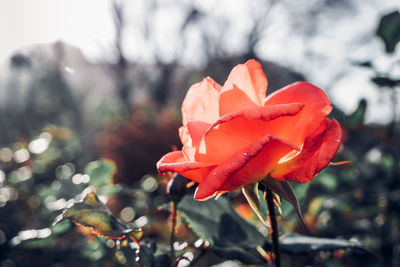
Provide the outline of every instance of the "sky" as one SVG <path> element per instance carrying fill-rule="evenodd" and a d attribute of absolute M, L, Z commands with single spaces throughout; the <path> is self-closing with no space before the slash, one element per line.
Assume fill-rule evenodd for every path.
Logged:
<path fill-rule="evenodd" d="M 12 52 L 21 47 L 27 46 L 38 43 L 47 43 L 62 40 L 81 48 L 86 56 L 92 59 L 96 59 L 109 50 L 107 46 L 112 42 L 114 33 L 113 24 L 111 13 L 111 2 L 107 0 L 11 0 L 0 0 L 0 31 L 3 37 L 0 43 L 0 62 L 6 60 Z"/>
<path fill-rule="evenodd" d="M 368 121 L 387 122 L 390 118 L 391 108 L 386 104 L 391 95 L 380 91 L 369 82 L 370 77 L 375 74 L 370 71 L 349 66 L 350 61 L 372 59 L 383 72 L 389 68 L 395 58 L 400 59 L 399 48 L 395 55 L 387 56 L 383 51 L 383 43 L 374 36 L 378 16 L 400 6 L 396 0 L 375 1 L 369 0 L 355 0 L 356 8 L 342 14 L 326 11 L 317 15 L 314 30 L 316 34 L 307 39 L 302 33 L 296 33 L 293 18 L 308 16 L 307 10 L 318 3 L 318 0 L 306 1 L 302 8 L 287 13 L 285 9 L 294 2 L 282 0 L 273 10 L 265 22 L 264 37 L 255 49 L 261 57 L 302 72 L 310 81 L 327 90 L 334 103 L 347 112 L 351 112 L 355 109 L 360 98 L 365 97 L 371 105 L 367 115 Z M 60 40 L 80 48 L 85 56 L 91 61 L 102 60 L 112 60 L 114 55 L 112 46 L 115 33 L 112 15 L 112 1 L 105 0 L 0 0 L 0 32 L 4 35 L 0 44 L 0 62 L 5 62 L 12 52 L 19 48 L 39 43 L 48 43 Z M 144 11 L 151 1 L 125 1 L 128 15 L 124 43 L 124 49 L 130 59 L 148 62 L 152 60 L 152 45 L 156 46 L 168 61 L 173 55 L 173 51 L 180 45 L 178 40 L 173 38 L 179 32 L 186 6 L 190 7 L 191 0 L 183 1 L 184 5 L 166 5 L 172 0 L 165 0 L 161 3 L 167 3 L 164 8 L 145 13 Z M 225 28 L 209 27 L 209 31 L 214 31 L 217 39 L 223 33 L 221 44 L 231 53 L 238 53 L 243 47 L 243 41 L 251 24 L 249 16 L 258 15 L 245 11 L 254 8 L 255 1 L 234 0 L 222 1 L 203 0 L 195 3 L 200 9 L 211 16 L 206 23 L 213 26 L 213 22 L 220 17 L 228 20 L 230 26 Z M 192 28 L 187 39 L 189 46 L 182 55 L 182 63 L 187 64 L 201 64 L 203 55 L 199 53 L 200 49 L 196 44 L 200 35 Z M 144 18 L 149 18 L 152 22 L 150 31 L 154 32 L 151 45 L 143 39 Z M 400 76 L 400 67 L 396 73 Z M 296 23 L 302 23 L 301 19 Z"/>

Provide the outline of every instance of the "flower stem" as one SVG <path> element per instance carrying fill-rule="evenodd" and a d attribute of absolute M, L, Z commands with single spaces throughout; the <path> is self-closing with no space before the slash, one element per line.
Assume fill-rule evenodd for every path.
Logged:
<path fill-rule="evenodd" d="M 170 239 L 170 266 L 173 267 L 175 266 L 175 251 L 174 249 L 175 233 L 176 220 L 177 206 L 174 200 L 170 203 L 172 204 L 171 209 L 171 220 Z"/>
<path fill-rule="evenodd" d="M 272 190 L 268 188 L 266 188 L 266 199 L 270 218 L 271 224 L 272 233 L 271 233 L 273 245 L 273 249 L 275 256 L 275 267 L 280 267 L 280 251 L 279 240 L 278 233 L 279 235 L 277 219 L 276 216 Z"/>

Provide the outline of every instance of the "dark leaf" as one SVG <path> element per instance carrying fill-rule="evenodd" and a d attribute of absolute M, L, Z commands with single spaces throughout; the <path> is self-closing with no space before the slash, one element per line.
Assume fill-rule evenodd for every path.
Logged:
<path fill-rule="evenodd" d="M 189 225 L 198 236 L 208 241 L 213 246 L 215 238 L 221 240 L 228 238 L 233 241 L 239 238 L 246 238 L 241 241 L 244 243 L 248 243 L 248 247 L 252 247 L 254 248 L 263 244 L 264 242 L 264 236 L 251 224 L 238 215 L 227 198 L 222 197 L 217 200 L 213 199 L 204 202 L 200 201 L 195 201 L 191 195 L 185 195 L 181 202 L 178 205 L 178 209 L 183 218 L 187 221 Z M 240 232 L 232 232 L 230 237 L 222 236 L 220 234 L 224 234 L 221 229 L 222 226 L 227 227 L 240 228 Z M 227 223 L 227 219 L 230 221 L 227 226 L 221 223 Z"/>
<path fill-rule="evenodd" d="M 247 239 L 247 235 L 238 221 L 236 221 L 234 217 L 230 214 L 226 213 L 221 216 L 221 219 L 219 224 L 218 235 L 219 239 L 218 240 L 224 243 L 232 242 L 233 243 L 241 243 L 242 241 Z M 236 234 L 231 234 L 234 233 Z"/>
<path fill-rule="evenodd" d="M 247 242 L 246 243 L 247 236 L 246 232 L 242 228 L 240 224 L 229 214 L 223 214 L 221 217 L 221 221 L 219 225 L 218 238 L 214 238 L 214 244 L 212 248 L 215 253 L 222 258 L 242 261 L 243 263 L 250 264 L 259 264 L 263 262 L 259 255 L 255 253 L 251 253 L 250 250 L 256 248 Z"/>
<path fill-rule="evenodd" d="M 249 264 L 261 263 L 265 261 L 256 253 L 256 248 L 262 246 L 265 242 L 263 235 L 251 224 L 238 215 L 233 208 L 228 199 L 222 196 L 219 200 L 212 199 L 205 202 L 194 201 L 192 196 L 186 195 L 178 205 L 179 214 L 182 216 L 196 234 L 210 243 L 210 248 L 219 256 L 226 259 L 237 259 Z"/>
<path fill-rule="evenodd" d="M 395 51 L 396 44 L 400 41 L 400 15 L 399 11 L 394 11 L 382 17 L 379 23 L 377 31 L 377 35 L 384 41 L 386 52 L 391 53 Z"/>
<path fill-rule="evenodd" d="M 282 252 L 296 254 L 306 254 L 317 251 L 329 251 L 341 249 L 346 249 L 350 248 L 357 249 L 367 252 L 367 250 L 360 244 L 356 242 L 352 241 L 336 239 L 325 238 L 321 238 L 305 236 L 295 233 L 291 233 L 280 237 L 280 244 Z"/>
<path fill-rule="evenodd" d="M 274 192 L 280 196 L 282 198 L 288 201 L 295 209 L 303 225 L 305 226 L 304 220 L 302 214 L 300 205 L 295 193 L 292 188 L 288 182 L 279 181 L 275 179 L 271 178 L 267 178 L 261 181 L 262 185 L 263 185 L 269 188 Z M 305 184 L 308 188 L 308 183 Z"/>
<path fill-rule="evenodd" d="M 371 81 L 377 85 L 377 86 L 382 87 L 387 87 L 392 88 L 397 86 L 400 85 L 400 80 L 394 80 L 390 78 L 383 76 L 378 76 L 371 78 Z"/>
<path fill-rule="evenodd" d="M 138 260 L 139 266 L 154 267 L 160 267 L 169 266 L 170 259 L 169 258 L 168 254 L 164 254 L 156 255 L 155 254 L 156 251 L 150 247 L 149 248 L 149 244 L 145 242 L 141 242 L 142 245 L 139 250 L 138 256 Z"/>
<path fill-rule="evenodd" d="M 212 250 L 208 248 L 203 248 L 203 250 L 198 253 L 197 252 L 193 261 L 192 260 L 189 266 L 192 267 L 196 267 L 211 266 L 218 265 L 218 264 L 226 261 L 226 259 L 220 257 Z"/>
<path fill-rule="evenodd" d="M 238 246 L 228 246 L 223 245 L 219 246 L 212 246 L 212 250 L 216 253 L 215 254 L 222 258 L 227 259 L 234 260 L 238 260 L 246 264 L 260 264 L 264 263 L 265 265 L 265 261 L 258 255 L 242 248 Z"/>
<path fill-rule="evenodd" d="M 155 240 L 153 239 L 146 238 L 140 242 L 141 244 L 140 248 L 137 252 L 137 254 L 138 258 L 136 259 L 140 265 L 138 266 L 159 267 L 169 266 L 170 262 L 170 258 L 169 258 L 168 254 L 164 253 L 164 254 L 155 255 L 157 250 L 157 246 Z"/>
<path fill-rule="evenodd" d="M 130 229 L 116 218 L 111 213 L 107 206 L 100 201 L 94 192 L 89 192 L 84 198 L 82 202 L 75 203 L 70 207 L 66 209 L 56 222 L 57 223 L 66 219 L 70 220 L 77 225 L 90 228 L 94 234 L 112 239 L 122 239 L 127 237 L 136 242 L 142 235 L 142 229 Z"/>

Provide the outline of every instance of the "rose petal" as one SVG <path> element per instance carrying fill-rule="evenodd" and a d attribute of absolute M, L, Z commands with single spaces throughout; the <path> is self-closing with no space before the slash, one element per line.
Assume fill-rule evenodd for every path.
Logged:
<path fill-rule="evenodd" d="M 303 147 L 300 153 L 292 159 L 280 164 L 271 172 L 270 176 L 282 181 L 287 180 L 299 182 L 303 183 L 311 181 L 319 172 L 329 164 L 337 151 L 342 140 L 342 130 L 338 122 L 335 119 L 331 120 L 327 119 L 322 122 L 320 127 L 316 130 L 316 133 L 306 139 Z"/>
<path fill-rule="evenodd" d="M 268 121 L 276 119 L 282 116 L 293 116 L 300 112 L 305 105 L 301 103 L 291 103 L 289 104 L 276 104 L 278 105 L 260 107 L 247 109 L 243 109 L 239 111 L 231 113 L 221 117 L 217 121 L 210 125 L 208 129 L 204 134 L 206 136 L 209 131 L 213 128 L 219 125 L 230 121 L 236 118 L 240 117 L 244 118 L 248 120 L 253 120 L 255 119 L 264 121 Z"/>
<path fill-rule="evenodd" d="M 186 126 L 181 126 L 178 131 L 179 131 L 179 136 L 181 141 L 183 145 L 187 144 L 189 141 L 191 145 L 191 138 L 189 134 L 189 132 Z"/>
<path fill-rule="evenodd" d="M 182 151 L 175 151 L 167 154 L 162 157 L 157 163 L 157 167 L 158 171 L 162 174 L 166 172 L 176 172 L 189 179 L 199 183 L 207 176 L 212 169 L 216 167 L 216 165 L 211 163 L 201 162 L 191 162 L 186 160 Z"/>
<path fill-rule="evenodd" d="M 221 163 L 231 157 L 234 152 L 238 151 L 251 144 L 268 134 L 272 135 L 273 134 L 267 126 L 266 122 L 285 116 L 293 116 L 299 113 L 303 107 L 303 104 L 293 103 L 291 104 L 285 104 L 270 106 L 266 106 L 250 109 L 243 110 L 223 116 L 210 127 L 204 135 L 199 147 L 199 150 L 195 157 L 199 161 L 203 161 Z"/>
<path fill-rule="evenodd" d="M 188 121 L 187 124 L 188 131 L 190 135 L 192 142 L 192 146 L 197 148 L 198 147 L 203 136 L 211 124 L 201 121 Z"/>
<path fill-rule="evenodd" d="M 326 94 L 319 88 L 307 82 L 297 82 L 279 90 L 268 96 L 265 102 L 264 106 L 272 106 L 277 104 L 292 103 L 302 103 L 305 105 L 301 113 L 296 116 L 280 118 L 274 121 L 271 121 L 268 126 L 271 130 L 272 134 L 297 146 L 301 146 L 303 143 L 305 138 L 315 131 L 330 112 L 332 108 L 331 104 Z"/>
<path fill-rule="evenodd" d="M 183 125 L 186 126 L 187 122 L 191 120 L 197 120 L 211 123 L 218 119 L 219 115 L 219 91 L 221 90 L 221 86 L 212 79 L 208 77 L 199 82 L 195 84 L 190 87 L 184 100 L 182 106 L 182 113 Z"/>
<path fill-rule="evenodd" d="M 246 93 L 241 90 L 234 84 L 233 83 L 232 88 L 233 89 L 227 90 L 225 91 L 220 94 L 219 107 L 219 116 L 222 116 L 230 113 L 239 111 L 244 109 L 255 108 L 260 106 L 255 103 L 250 99 Z"/>
<path fill-rule="evenodd" d="M 187 161 L 191 161 L 192 162 L 197 161 L 195 160 L 196 148 L 193 147 L 188 144 L 182 147 L 182 151 L 184 155 L 185 159 L 187 159 Z"/>
<path fill-rule="evenodd" d="M 227 80 L 224 85 L 221 92 L 232 89 L 234 84 L 235 85 L 246 94 L 251 101 L 258 105 L 262 105 L 265 98 L 268 85 L 268 82 L 266 77 L 259 62 L 255 60 L 249 60 L 244 64 L 240 64 L 233 68 L 229 75 Z M 228 101 L 230 99 L 225 99 Z"/>
<path fill-rule="evenodd" d="M 262 180 L 275 166 L 281 157 L 296 148 L 289 144 L 270 135 L 267 135 L 256 142 L 237 152 L 228 160 L 211 171 L 205 179 L 199 184 L 194 197 L 197 200 L 206 200 L 218 193 L 237 189 L 244 185 Z"/>

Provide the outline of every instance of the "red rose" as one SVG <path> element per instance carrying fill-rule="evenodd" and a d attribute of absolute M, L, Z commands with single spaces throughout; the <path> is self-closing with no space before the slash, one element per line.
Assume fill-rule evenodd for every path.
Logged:
<path fill-rule="evenodd" d="M 195 200 L 205 200 L 218 194 L 237 189 L 247 184 L 257 182 L 268 176 L 283 181 L 308 182 L 331 162 L 342 140 L 342 131 L 338 121 L 326 118 L 333 108 L 327 96 L 320 88 L 306 82 L 297 82 L 287 86 L 266 97 L 266 93 L 268 82 L 259 63 L 255 59 L 234 67 L 223 87 L 208 77 L 190 87 L 182 105 L 183 126 L 178 130 L 183 146 L 182 151 L 171 152 L 162 157 L 156 165 L 160 173 L 176 172 L 200 184 L 194 196 Z"/>

